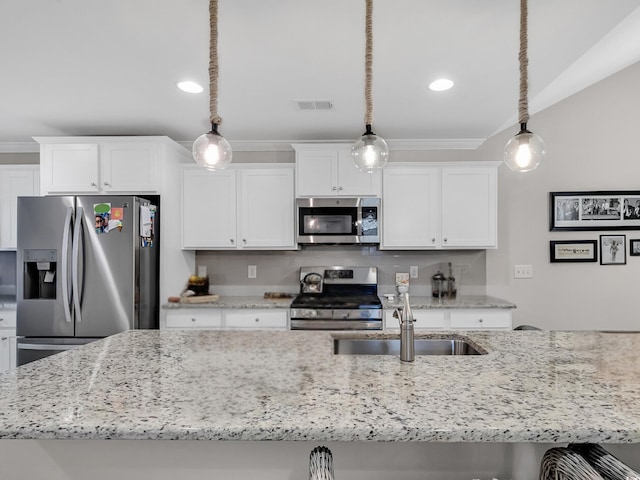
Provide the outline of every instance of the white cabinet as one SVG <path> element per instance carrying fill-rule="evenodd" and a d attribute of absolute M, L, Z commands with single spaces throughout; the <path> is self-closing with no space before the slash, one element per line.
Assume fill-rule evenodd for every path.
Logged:
<path fill-rule="evenodd" d="M 383 174 L 382 231 L 381 249 L 484 249 L 497 247 L 497 166 L 499 162 L 477 162 L 461 164 L 437 164 L 433 163 L 411 164 L 392 164 L 385 167 Z"/>
<path fill-rule="evenodd" d="M 169 312 L 166 317 L 166 328 L 171 329 L 246 329 L 259 330 L 263 329 L 272 330 L 286 330 L 288 326 L 288 312 L 284 309 L 234 309 L 212 308 L 191 308 L 187 311 Z"/>
<path fill-rule="evenodd" d="M 187 167 L 183 168 L 182 201 L 182 229 L 183 249 L 295 249 L 295 215 L 293 165 L 246 164 L 229 167 L 225 170 L 217 172 L 208 171 L 198 167 Z"/>
<path fill-rule="evenodd" d="M 236 310 L 226 309 L 224 325 L 226 329 L 273 329 L 286 330 L 288 325 L 287 320 L 287 310 L 263 309 L 234 309 Z"/>
<path fill-rule="evenodd" d="M 511 311 L 483 309 L 462 310 L 452 311 L 450 317 L 450 324 L 452 329 L 512 329 L 512 324 Z"/>
<path fill-rule="evenodd" d="M 156 193 L 158 189 L 158 144 L 144 137 L 79 137 L 49 138 L 41 137 L 36 139 L 40 144 L 41 191 L 45 194 L 111 194 Z"/>
<path fill-rule="evenodd" d="M 0 250 L 12 249 L 16 249 L 17 237 L 17 196 L 30 196 L 39 195 L 39 165 L 0 165 Z"/>
<path fill-rule="evenodd" d="M 381 196 L 381 175 L 379 170 L 369 173 L 360 171 L 355 165 L 351 156 L 351 146 L 344 144 L 293 144 L 296 154 L 296 197 L 337 196 Z"/>
<path fill-rule="evenodd" d="M 171 312 L 166 314 L 166 324 L 167 328 L 183 329 L 188 328 L 213 329 L 222 327 L 222 310 L 208 309 L 191 309 L 187 312 Z"/>
<path fill-rule="evenodd" d="M 17 353 L 16 349 L 17 345 L 16 328 L 16 311 L 12 309 L 0 309 L 0 372 L 5 372 L 16 368 L 17 357 Z"/>
<path fill-rule="evenodd" d="M 492 309 L 488 308 L 480 309 L 457 309 L 453 308 L 441 309 L 433 308 L 435 309 L 411 309 L 415 320 L 414 327 L 416 331 L 423 330 L 439 330 L 452 329 L 479 330 L 512 329 L 512 313 L 510 309 Z M 393 310 L 385 310 L 384 315 L 384 329 L 399 329 L 399 324 L 397 319 L 393 317 Z"/>

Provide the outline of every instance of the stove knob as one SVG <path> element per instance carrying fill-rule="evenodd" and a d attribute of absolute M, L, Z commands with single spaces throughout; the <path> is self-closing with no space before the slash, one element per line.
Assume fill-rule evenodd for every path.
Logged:
<path fill-rule="evenodd" d="M 305 317 L 308 318 L 313 318 L 317 317 L 317 311 L 315 310 L 307 310 L 305 313 Z"/>
<path fill-rule="evenodd" d="M 371 316 L 371 312 L 367 310 L 361 312 L 361 317 L 366 318 L 370 318 Z"/>

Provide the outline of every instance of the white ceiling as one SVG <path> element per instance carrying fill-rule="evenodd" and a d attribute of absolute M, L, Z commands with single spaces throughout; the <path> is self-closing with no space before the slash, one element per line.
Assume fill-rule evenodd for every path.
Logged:
<path fill-rule="evenodd" d="M 31 136 L 70 135 L 165 135 L 186 143 L 208 130 L 208 0 L 3 0 L 0 9 L 0 151 L 36 151 Z M 236 149 L 279 148 L 291 141 L 352 140 L 364 131 L 364 0 L 219 0 L 219 112 L 224 120 L 220 131 Z M 376 0 L 374 7 L 374 130 L 396 148 L 406 145 L 422 148 L 473 148 L 494 133 L 511 126 L 517 130 L 519 0 Z M 640 0 L 529 0 L 529 50 L 530 110 L 532 114 L 631 64 L 640 61 Z M 293 100 L 331 100 L 332 111 L 300 111 Z M 205 85 L 205 93 L 193 96 L 176 90 L 177 80 L 193 79 Z M 443 75 L 455 81 L 454 89 L 443 93 L 429 92 L 426 84 Z"/>

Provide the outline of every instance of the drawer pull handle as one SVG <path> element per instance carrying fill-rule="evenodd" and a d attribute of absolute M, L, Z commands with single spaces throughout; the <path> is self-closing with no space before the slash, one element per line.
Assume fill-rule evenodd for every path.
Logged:
<path fill-rule="evenodd" d="M 196 318 L 191 318 L 191 321 L 194 322 L 196 321 Z"/>
<path fill-rule="evenodd" d="M 104 182 L 104 186 L 110 186 L 110 183 L 106 181 Z"/>
<path fill-rule="evenodd" d="M 483 321 L 483 320 L 481 317 L 479 320 L 479 323 L 482 323 Z"/>
<path fill-rule="evenodd" d="M 259 318 L 255 318 L 255 322 L 258 323 L 259 322 Z"/>

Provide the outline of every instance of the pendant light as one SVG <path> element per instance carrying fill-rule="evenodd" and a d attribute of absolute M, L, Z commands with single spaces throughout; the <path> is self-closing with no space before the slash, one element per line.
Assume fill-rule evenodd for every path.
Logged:
<path fill-rule="evenodd" d="M 527 51 L 527 25 L 528 15 L 527 0 L 520 0 L 520 50 L 519 54 L 520 74 L 519 122 L 521 131 L 507 143 L 504 150 L 504 161 L 513 171 L 524 172 L 531 171 L 539 165 L 546 155 L 546 145 L 540 137 L 527 129 L 527 123 L 529 119 L 528 108 L 528 77 L 527 68 L 528 64 Z"/>
<path fill-rule="evenodd" d="M 232 160 L 232 150 L 229 143 L 218 131 L 218 127 L 222 121 L 217 112 L 218 74 L 218 62 L 217 41 L 218 33 L 217 29 L 218 11 L 218 0 L 210 0 L 209 4 L 210 22 L 210 48 L 209 71 L 210 95 L 210 113 L 211 131 L 202 135 L 195 140 L 192 148 L 192 152 L 195 162 L 199 165 L 209 170 L 221 170 L 229 166 Z"/>
<path fill-rule="evenodd" d="M 354 143 L 351 150 L 352 157 L 355 163 L 356 167 L 363 171 L 371 172 L 374 170 L 383 168 L 386 164 L 388 160 L 388 147 L 384 139 L 376 135 L 372 130 L 373 110 L 372 87 L 372 65 L 373 61 L 372 46 L 372 24 L 373 0 L 366 0 L 366 19 L 365 23 L 366 35 L 365 70 L 365 102 L 366 106 L 365 121 L 365 133 L 359 138 Z"/>

